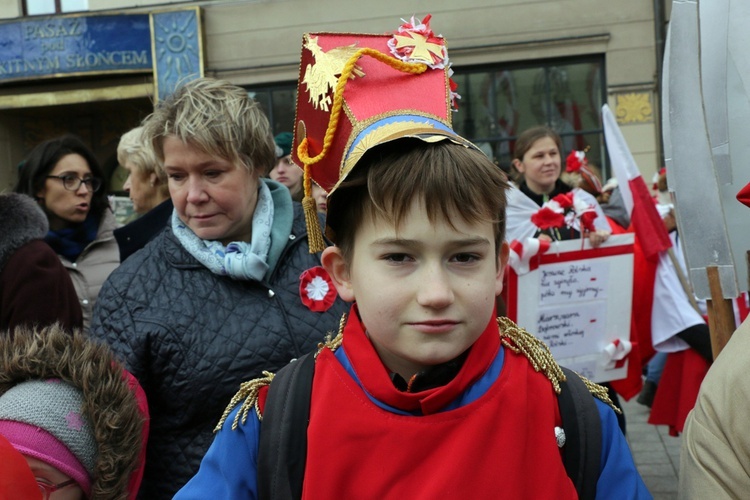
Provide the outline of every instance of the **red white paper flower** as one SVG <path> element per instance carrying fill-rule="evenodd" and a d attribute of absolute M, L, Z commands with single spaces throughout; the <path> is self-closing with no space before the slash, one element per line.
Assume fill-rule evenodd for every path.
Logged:
<path fill-rule="evenodd" d="M 595 232 L 596 228 L 594 222 L 597 217 L 597 213 L 593 210 L 585 212 L 581 214 L 580 219 L 580 223 L 582 228 L 586 231 L 591 232 Z"/>
<path fill-rule="evenodd" d="M 567 193 L 561 193 L 550 200 L 555 202 L 564 210 L 573 207 L 574 199 L 574 194 L 571 192 Z"/>
<path fill-rule="evenodd" d="M 584 151 L 575 151 L 575 150 L 570 153 L 566 159 L 566 172 L 577 172 L 583 167 L 587 165 L 587 160 L 586 155 Z"/>
<path fill-rule="evenodd" d="M 630 353 L 632 352 L 633 348 L 636 344 L 624 339 L 616 339 L 605 347 L 602 354 L 603 358 L 603 364 L 606 370 L 617 369 L 624 366 Z"/>
<path fill-rule="evenodd" d="M 537 212 L 531 216 L 531 222 L 540 229 L 543 230 L 561 227 L 565 225 L 565 218 L 563 214 L 555 211 L 550 208 L 545 206 L 543 207 Z"/>
<path fill-rule="evenodd" d="M 513 240 L 510 244 L 509 260 L 509 264 L 514 271 L 519 275 L 528 274 L 531 270 L 531 259 L 536 256 L 546 253 L 550 246 L 550 240 L 528 237 L 523 243 L 517 240 Z"/>
<path fill-rule="evenodd" d="M 318 312 L 326 312 L 333 304 L 337 295 L 337 292 L 330 277 L 327 272 L 323 267 L 317 266 L 303 272 L 300 277 L 300 296 L 302 301 L 311 311 Z"/>
<path fill-rule="evenodd" d="M 558 195 L 543 204 L 541 208 L 531 216 L 531 222 L 542 231 L 558 228 L 569 227 L 583 232 L 588 231 L 595 231 L 594 221 L 597 216 L 594 206 L 589 204 L 585 199 L 575 195 L 574 191 Z M 556 234 L 552 231 L 552 235 Z"/>

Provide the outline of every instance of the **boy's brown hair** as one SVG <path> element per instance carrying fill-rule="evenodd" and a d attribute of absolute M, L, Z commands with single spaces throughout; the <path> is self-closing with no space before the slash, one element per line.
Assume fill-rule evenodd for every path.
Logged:
<path fill-rule="evenodd" d="M 398 227 L 408 215 L 411 203 L 417 198 L 424 203 L 431 223 L 442 217 L 451 225 L 451 216 L 457 213 L 467 222 L 491 222 L 494 228 L 496 252 L 499 252 L 505 233 L 506 191 L 509 187 L 504 173 L 480 151 L 446 140 L 430 143 L 415 139 L 401 139 L 373 148 L 364 156 L 344 183 L 330 196 L 327 224 L 331 238 L 341 250 L 346 261 L 351 262 L 356 231 L 366 217 L 391 221 Z"/>

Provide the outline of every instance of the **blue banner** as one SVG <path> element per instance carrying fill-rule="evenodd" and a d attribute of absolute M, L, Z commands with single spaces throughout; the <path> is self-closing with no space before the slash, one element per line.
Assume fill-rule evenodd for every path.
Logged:
<path fill-rule="evenodd" d="M 118 15 L 47 17 L 0 24 L 0 81 L 99 73 L 147 71 L 152 71 L 150 22 L 148 14 L 122 14 Z"/>

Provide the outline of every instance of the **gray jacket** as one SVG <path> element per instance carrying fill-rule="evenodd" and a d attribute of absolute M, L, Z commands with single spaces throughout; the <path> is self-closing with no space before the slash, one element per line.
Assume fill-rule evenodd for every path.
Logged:
<path fill-rule="evenodd" d="M 71 262 L 64 257 L 58 255 L 63 265 L 67 270 L 75 288 L 83 312 L 84 326 L 84 331 L 88 331 L 91 322 L 94 306 L 101 288 L 106 279 L 120 265 L 119 249 L 112 231 L 117 227 L 115 218 L 110 209 L 108 209 L 103 212 L 96 239 L 87 245 L 75 262 Z"/>

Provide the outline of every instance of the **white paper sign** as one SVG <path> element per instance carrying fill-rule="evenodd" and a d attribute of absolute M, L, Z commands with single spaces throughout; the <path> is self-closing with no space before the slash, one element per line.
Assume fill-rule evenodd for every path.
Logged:
<path fill-rule="evenodd" d="M 537 337 L 544 341 L 553 351 L 556 357 L 565 358 L 573 357 L 587 350 L 588 346 L 594 341 L 606 325 L 606 302 L 598 301 L 573 311 L 567 304 L 563 305 L 539 308 L 537 324 Z"/>
<path fill-rule="evenodd" d="M 552 304 L 562 303 L 566 304 L 575 301 L 606 300 L 609 272 L 609 264 L 601 259 L 593 259 L 588 261 L 575 261 L 541 266 L 539 270 L 540 288 L 540 307 Z"/>
<path fill-rule="evenodd" d="M 583 253 L 580 240 L 557 242 L 541 257 L 538 267 L 523 275 L 513 275 L 515 284 L 509 288 L 508 305 L 509 317 L 548 344 L 557 362 L 597 382 L 603 382 L 625 378 L 627 374 L 627 363 L 612 369 L 605 366 L 609 360 L 604 349 L 617 339 L 629 340 L 633 273 L 632 234 L 614 235 L 598 249 L 592 249 L 586 241 Z"/>

